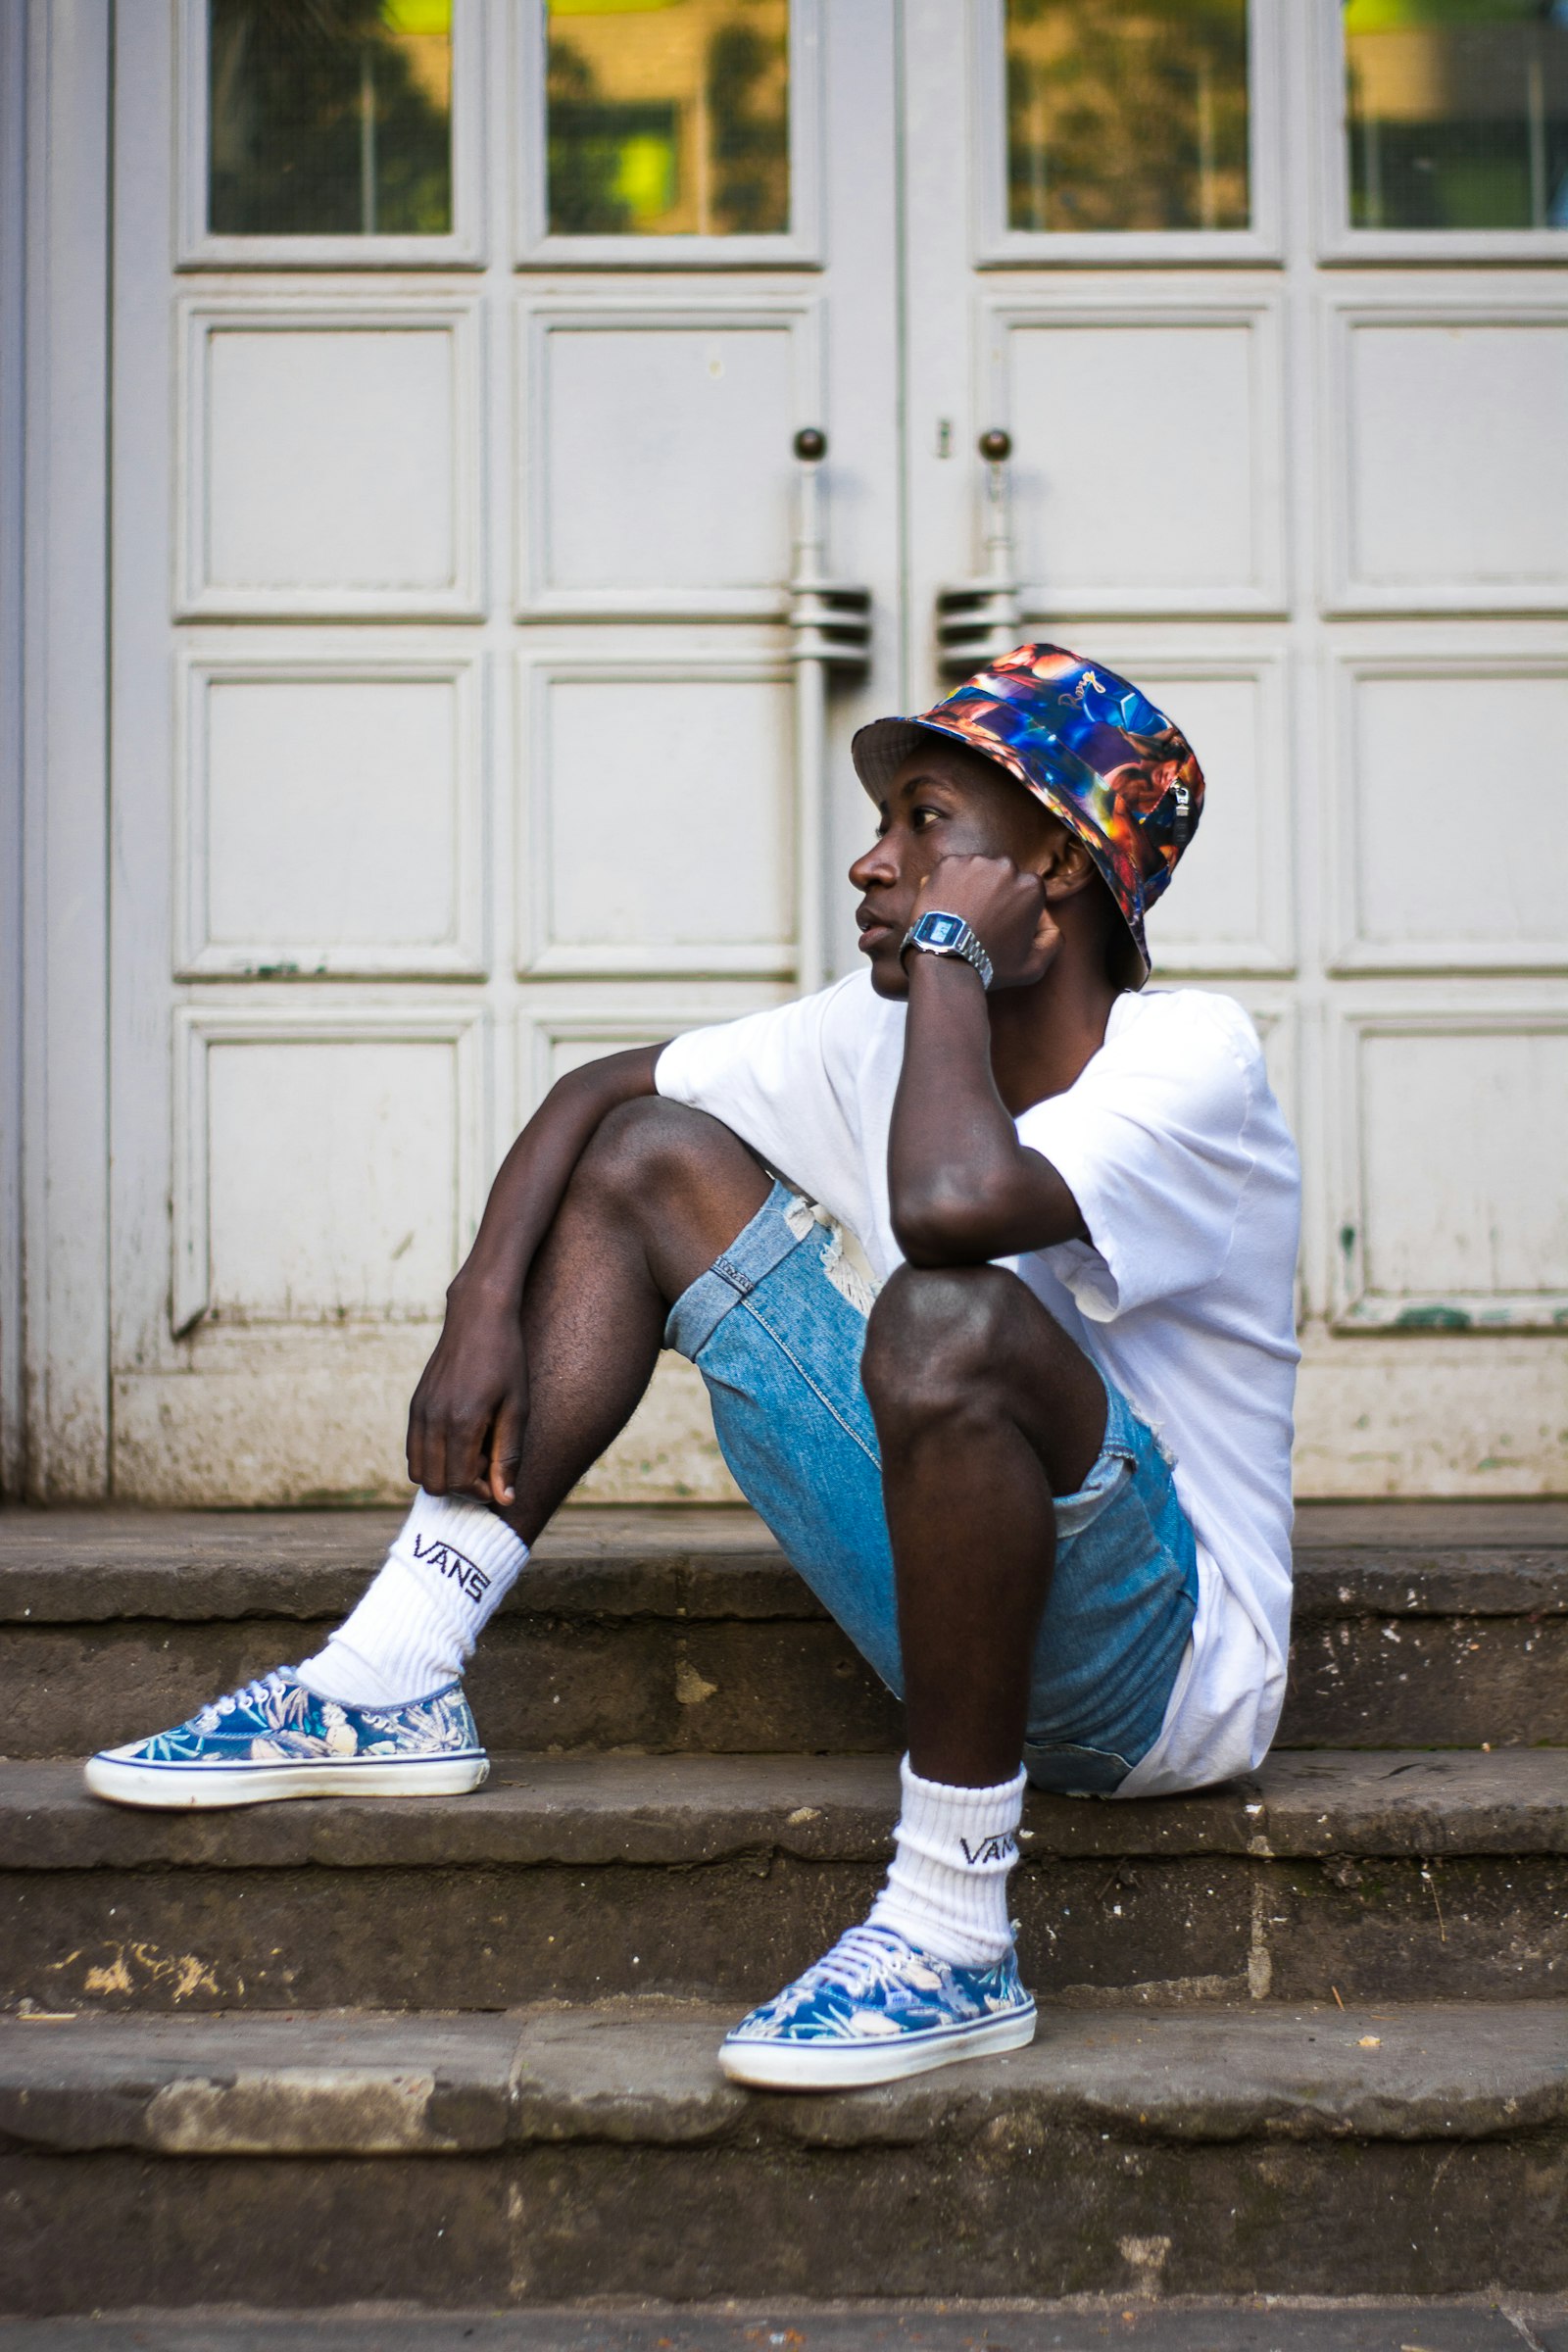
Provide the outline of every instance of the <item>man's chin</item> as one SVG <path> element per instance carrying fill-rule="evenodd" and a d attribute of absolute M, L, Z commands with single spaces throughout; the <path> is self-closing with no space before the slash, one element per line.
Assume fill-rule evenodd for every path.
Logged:
<path fill-rule="evenodd" d="M 869 957 L 871 983 L 874 994 L 894 1002 L 907 999 L 908 989 L 907 973 L 897 957 L 884 950 Z"/>

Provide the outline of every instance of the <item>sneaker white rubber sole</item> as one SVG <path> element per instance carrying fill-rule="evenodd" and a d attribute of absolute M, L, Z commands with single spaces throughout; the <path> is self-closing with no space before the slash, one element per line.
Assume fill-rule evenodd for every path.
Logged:
<path fill-rule="evenodd" d="M 724 2041 L 719 2050 L 719 2068 L 729 2080 L 755 2087 L 800 2090 L 834 2090 L 884 2083 L 961 2060 L 993 2056 L 1029 2045 L 1034 2036 L 1038 2015 L 1032 2006 L 985 2021 L 867 2041 Z"/>
<path fill-rule="evenodd" d="M 293 1798 L 443 1795 L 470 1792 L 488 1778 L 489 1758 L 482 1755 L 270 1762 L 242 1765 L 141 1764 L 96 1755 L 85 1764 L 85 1783 L 90 1793 L 113 1802 L 151 1809 L 226 1808 Z"/>

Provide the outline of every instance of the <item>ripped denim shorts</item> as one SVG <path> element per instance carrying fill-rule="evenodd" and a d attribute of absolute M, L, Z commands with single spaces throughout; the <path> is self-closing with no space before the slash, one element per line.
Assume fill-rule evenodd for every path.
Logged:
<path fill-rule="evenodd" d="M 769 1199 L 729 1249 L 675 1301 L 664 1342 L 696 1363 L 708 1386 L 720 1449 L 739 1485 L 801 1574 L 890 1690 L 903 1694 L 895 1577 L 886 1523 L 876 1433 L 858 1371 L 874 1286 L 857 1245 L 777 1182 Z M 1034 1785 L 1067 1793 L 1110 1794 L 1157 1739 L 1191 1635 L 1198 1594 L 1195 1540 L 1159 1444 L 1109 1381 L 1102 1447 L 1081 1492 L 1056 1499 L 1057 1558 L 1036 1643 L 1024 1762 Z"/>

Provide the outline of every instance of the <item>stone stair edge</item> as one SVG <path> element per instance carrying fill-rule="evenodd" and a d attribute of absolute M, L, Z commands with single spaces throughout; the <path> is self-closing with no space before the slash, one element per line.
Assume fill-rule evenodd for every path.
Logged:
<path fill-rule="evenodd" d="M 262 2017 L 23 2019 L 0 2024 L 0 2148 L 57 2154 L 130 2148 L 166 2157 L 452 2155 L 580 2140 L 673 2147 L 768 2140 L 832 2151 L 969 2140 L 1026 2129 L 1094 2131 L 1136 2142 L 1340 2138 L 1462 2141 L 1555 2132 L 1568 2125 L 1568 2004 L 1559 2001 L 1220 2008 L 1163 2013 L 1129 2007 L 1046 2015 L 1029 2050 L 839 2096 L 777 2096 L 745 2091 L 719 2076 L 714 2051 L 735 2015 L 733 2005 L 625 1999 L 582 2007 L 549 2004 L 485 2016 L 346 2012 Z"/>
<path fill-rule="evenodd" d="M 741 1856 L 782 1855 L 804 1863 L 883 1862 L 897 1796 L 893 1757 L 544 1755 L 495 1757 L 491 1784 L 471 1796 L 396 1799 L 332 1798 L 222 1811 L 154 1811 L 110 1806 L 86 1793 L 76 1762 L 0 1763 L 0 1866 L 13 1872 L 142 1868 L 415 1868 L 705 1865 Z M 1250 1780 L 1188 1796 L 1088 1803 L 1030 1792 L 1023 1825 L 1027 1859 L 1241 1857 L 1262 1860 L 1568 1854 L 1568 1751 L 1540 1749 L 1277 1751 Z"/>
<path fill-rule="evenodd" d="M 1257 2352 L 1261 2330 L 1280 2352 L 1386 2352 L 1390 2344 L 1415 2341 L 1440 2352 L 1564 2352 L 1568 2345 L 1568 2302 L 1559 2297 L 1495 2287 L 1443 2296 L 1161 2295 L 1156 2301 L 1136 2290 L 1061 2296 L 839 2297 L 728 2295 L 696 2303 L 630 2294 L 514 2307 L 508 2313 L 464 2301 L 433 2312 L 411 2301 L 339 2310 L 317 2303 L 279 2313 L 253 2306 L 118 2309 L 87 2318 L 0 2319 L 0 2344 L 9 2352 L 755 2352 L 770 2339 L 822 2352 L 1075 2352 L 1112 2337 L 1142 2352 Z"/>
<path fill-rule="evenodd" d="M 262 1616 L 316 1620 L 347 1609 L 400 1519 L 396 1512 L 52 1511 L 0 1506 L 0 1624 L 86 1624 L 137 1618 L 199 1622 Z M 607 1509 L 570 1505 L 541 1538 L 528 1573 L 508 1598 L 508 1613 L 570 1617 L 818 1618 L 823 1612 L 753 1513 L 728 1506 Z M 1568 1614 L 1568 1507 L 1531 1505 L 1543 1534 L 1532 1537 L 1530 1517 L 1460 1520 L 1444 1541 L 1436 1504 L 1380 1538 L 1367 1504 L 1345 1538 L 1337 1521 L 1304 1514 L 1297 1540 L 1296 1610 L 1298 1623 L 1339 1616 L 1543 1616 Z"/>

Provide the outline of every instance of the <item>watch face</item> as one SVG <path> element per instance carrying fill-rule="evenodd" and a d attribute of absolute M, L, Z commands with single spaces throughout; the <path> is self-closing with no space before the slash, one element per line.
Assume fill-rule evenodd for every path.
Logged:
<path fill-rule="evenodd" d="M 960 940 L 964 927 L 962 920 L 956 916 L 936 912 L 926 912 L 915 927 L 915 941 L 934 948 L 951 948 Z"/>

